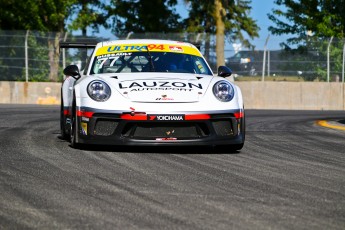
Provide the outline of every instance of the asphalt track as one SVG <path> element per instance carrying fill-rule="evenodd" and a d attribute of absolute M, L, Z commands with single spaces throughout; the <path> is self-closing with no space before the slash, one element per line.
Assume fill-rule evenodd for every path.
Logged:
<path fill-rule="evenodd" d="M 334 122 L 345 119 L 345 111 L 270 111 L 250 110 L 246 112 L 247 120 L 247 139 L 243 151 L 232 153 L 205 148 L 200 149 L 190 148 L 123 148 L 97 147 L 80 150 L 72 149 L 67 142 L 59 139 L 59 108 L 55 106 L 34 106 L 0 105 L 0 229 L 345 229 L 345 131 L 319 126 L 316 121 L 323 120 Z"/>

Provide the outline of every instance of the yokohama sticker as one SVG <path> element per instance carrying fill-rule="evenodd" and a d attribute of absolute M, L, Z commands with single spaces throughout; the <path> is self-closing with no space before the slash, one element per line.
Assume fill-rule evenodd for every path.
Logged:
<path fill-rule="evenodd" d="M 148 115 L 147 118 L 148 120 L 155 121 L 181 121 L 185 120 L 185 115 L 177 114 L 175 115 Z"/>

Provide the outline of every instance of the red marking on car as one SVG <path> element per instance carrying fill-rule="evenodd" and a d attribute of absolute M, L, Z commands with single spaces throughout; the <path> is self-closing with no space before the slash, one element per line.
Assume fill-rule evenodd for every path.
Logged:
<path fill-rule="evenodd" d="M 63 112 L 65 116 L 71 115 L 70 114 L 70 113 L 69 109 L 64 109 L 64 111 Z"/>
<path fill-rule="evenodd" d="M 179 52 L 183 52 L 183 48 L 179 46 L 169 46 L 169 49 L 172 51 Z"/>
<path fill-rule="evenodd" d="M 236 112 L 238 113 L 234 113 L 235 118 L 239 119 L 244 117 L 244 113 L 242 112 Z"/>
<path fill-rule="evenodd" d="M 149 120 L 154 120 L 156 117 L 157 116 L 149 116 Z"/>
<path fill-rule="evenodd" d="M 135 115 L 127 114 L 123 114 L 119 117 L 122 119 L 127 120 L 147 120 L 147 115 L 145 114 L 133 114 Z"/>
<path fill-rule="evenodd" d="M 94 112 L 82 111 L 78 110 L 77 112 L 77 116 L 80 117 L 84 117 L 91 118 L 93 116 Z"/>
<path fill-rule="evenodd" d="M 156 140 L 163 141 L 167 141 L 176 140 L 178 139 L 173 137 L 170 137 L 166 138 L 156 138 Z"/>
<path fill-rule="evenodd" d="M 171 98 L 163 97 L 161 98 L 156 98 L 156 101 L 171 101 L 175 99 L 173 98 Z"/>
<path fill-rule="evenodd" d="M 189 114 L 185 115 L 185 120 L 207 120 L 211 118 L 212 117 L 208 114 L 190 114 L 188 115 Z"/>

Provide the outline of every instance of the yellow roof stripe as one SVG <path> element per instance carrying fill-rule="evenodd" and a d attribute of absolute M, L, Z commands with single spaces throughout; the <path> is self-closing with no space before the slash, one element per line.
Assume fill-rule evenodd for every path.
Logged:
<path fill-rule="evenodd" d="M 177 44 L 121 44 L 117 45 L 106 46 L 99 48 L 96 52 L 96 56 L 109 54 L 120 53 L 144 52 L 146 52 L 148 47 L 149 52 L 165 52 L 180 53 L 193 55 L 198 56 L 202 56 L 200 52 L 196 48 L 189 46 Z"/>

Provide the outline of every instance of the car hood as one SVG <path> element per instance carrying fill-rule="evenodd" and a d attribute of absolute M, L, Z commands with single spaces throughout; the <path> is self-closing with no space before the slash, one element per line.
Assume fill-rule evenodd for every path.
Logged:
<path fill-rule="evenodd" d="M 172 102 L 176 103 L 181 102 L 198 102 L 206 92 L 213 77 L 209 75 L 201 75 L 178 73 L 139 73 L 135 74 L 131 73 L 132 74 L 121 74 L 109 76 L 112 88 L 117 90 L 124 97 L 134 102 L 150 102 L 163 103 Z"/>

